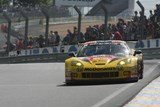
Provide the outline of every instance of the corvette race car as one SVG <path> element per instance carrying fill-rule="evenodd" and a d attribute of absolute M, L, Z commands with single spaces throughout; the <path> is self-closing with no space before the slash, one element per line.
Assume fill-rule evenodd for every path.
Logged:
<path fill-rule="evenodd" d="M 130 49 L 125 41 L 111 40 L 107 40 L 105 41 L 93 41 L 84 43 L 80 49 L 77 53 L 78 54 L 71 53 L 68 55 L 72 58 L 70 58 L 65 61 L 65 80 L 66 84 L 70 84 L 78 82 L 92 81 L 119 80 L 125 80 L 137 82 L 138 80 L 143 78 L 143 55 L 141 51 L 139 50 Z"/>

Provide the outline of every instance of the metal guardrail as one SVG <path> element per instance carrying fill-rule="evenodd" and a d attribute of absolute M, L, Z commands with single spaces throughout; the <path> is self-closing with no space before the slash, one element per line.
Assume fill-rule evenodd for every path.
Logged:
<path fill-rule="evenodd" d="M 151 48 L 147 49 L 139 49 L 142 50 L 143 56 L 144 54 L 144 59 L 160 59 L 160 48 Z"/>
<path fill-rule="evenodd" d="M 65 59 L 69 58 L 68 53 L 56 53 L 54 54 L 48 54 L 38 55 L 24 56 L 20 56 L 4 57 L 0 58 L 0 64 L 4 64 L 5 62 L 5 64 L 14 63 L 34 63 L 39 62 L 37 63 L 46 62 L 64 62 L 65 60 Z M 152 48 L 148 49 L 139 49 L 142 50 L 144 57 L 144 59 L 160 59 L 160 48 Z"/>
<path fill-rule="evenodd" d="M 48 54 L 38 55 L 24 56 L 18 56 L 8 57 L 4 57 L 0 58 L 0 64 L 4 64 L 17 63 L 33 63 L 40 62 L 38 63 L 45 62 L 64 62 L 66 58 L 67 60 L 68 56 L 69 58 L 68 53 L 56 53 L 54 54 Z"/>

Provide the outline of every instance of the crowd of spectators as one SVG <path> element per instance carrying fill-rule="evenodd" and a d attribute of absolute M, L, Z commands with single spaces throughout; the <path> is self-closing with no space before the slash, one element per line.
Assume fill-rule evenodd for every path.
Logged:
<path fill-rule="evenodd" d="M 43 35 L 39 35 L 39 37 L 34 37 L 30 36 L 27 41 L 25 41 L 22 39 L 17 39 L 14 43 L 10 43 L 10 51 L 17 50 L 18 55 L 20 51 L 20 50 L 25 49 L 39 48 L 43 48 L 43 47 L 47 46 L 46 43 L 46 41 Z M 60 45 L 60 37 L 58 33 L 58 31 L 50 31 L 50 33 L 47 41 L 49 42 L 47 44 L 50 46 L 56 46 Z M 7 46 L 7 41 L 6 44 Z"/>
<path fill-rule="evenodd" d="M 115 24 L 109 24 L 107 30 L 107 34 L 105 34 L 105 29 L 104 25 L 100 25 L 89 26 L 87 29 L 86 27 L 86 32 L 82 33 L 82 32 L 78 35 L 76 26 L 75 28 L 74 26 L 73 33 L 68 29 L 67 32 L 68 32 L 67 34 L 62 41 L 64 45 L 66 45 L 78 43 L 89 41 L 98 40 L 112 39 L 121 40 L 135 40 L 152 38 L 152 39 L 156 38 L 160 38 L 160 4 L 159 6 L 157 3 L 156 8 L 154 11 L 150 10 L 150 16 L 147 18 L 144 14 L 144 13 L 140 11 L 139 14 L 136 10 L 135 13 L 135 14 L 131 21 L 126 21 L 122 19 L 118 19 L 118 22 Z"/>
<path fill-rule="evenodd" d="M 37 47 L 41 48 L 49 45 L 50 46 L 57 46 L 61 44 L 64 45 L 72 45 L 89 41 L 100 40 L 112 40 L 110 39 L 117 40 L 138 40 L 152 38 L 152 39 L 156 38 L 160 38 L 160 4 L 159 6 L 157 3 L 156 8 L 154 11 L 150 10 L 150 16 L 147 18 L 144 14 L 143 12 L 139 12 L 135 11 L 135 15 L 133 16 L 132 20 L 127 21 L 120 18 L 117 23 L 112 24 L 108 24 L 107 28 L 107 32 L 105 34 L 105 26 L 104 24 L 100 25 L 96 25 L 87 27 L 85 32 L 82 32 L 78 33 L 78 29 L 77 27 L 73 27 L 73 30 L 68 29 L 67 32 L 66 36 L 62 39 L 61 40 L 59 33 L 58 35 L 58 31 L 50 31 L 50 32 L 47 44 L 46 45 L 46 41 L 44 35 L 40 35 L 40 36 L 35 38 L 31 37 L 28 38 L 28 41 L 25 42 L 21 39 L 17 40 L 15 43 L 15 49 L 20 50 L 20 49 L 29 48 L 29 49 L 32 48 Z M 23 44 L 27 44 L 27 47 L 23 47 L 26 46 Z"/>

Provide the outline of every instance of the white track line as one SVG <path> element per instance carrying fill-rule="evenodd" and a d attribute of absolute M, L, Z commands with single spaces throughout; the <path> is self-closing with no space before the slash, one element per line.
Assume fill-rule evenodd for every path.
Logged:
<path fill-rule="evenodd" d="M 113 98 L 121 93 L 127 89 L 135 84 L 136 83 L 131 83 L 133 84 L 129 84 L 115 92 L 109 96 L 108 96 L 94 105 L 91 107 L 99 107 L 103 105 L 109 101 Z M 145 75 L 149 75 L 159 64 L 156 65 L 151 67 L 145 74 Z M 159 61 L 159 63 L 160 63 L 160 62 Z"/>

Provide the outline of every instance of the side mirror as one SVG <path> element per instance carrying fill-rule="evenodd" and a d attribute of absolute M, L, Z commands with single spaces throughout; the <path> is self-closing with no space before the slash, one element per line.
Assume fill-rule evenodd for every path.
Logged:
<path fill-rule="evenodd" d="M 134 56 L 138 54 L 142 54 L 142 51 L 141 50 L 137 50 L 134 52 Z"/>
<path fill-rule="evenodd" d="M 75 57 L 77 55 L 73 52 L 68 54 L 70 58 L 71 57 Z"/>

